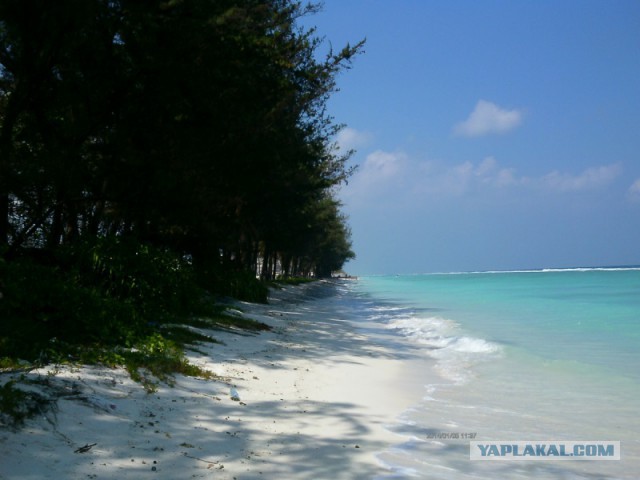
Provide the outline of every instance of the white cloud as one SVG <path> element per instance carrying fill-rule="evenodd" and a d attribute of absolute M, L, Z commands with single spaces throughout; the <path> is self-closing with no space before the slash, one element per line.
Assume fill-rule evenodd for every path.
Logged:
<path fill-rule="evenodd" d="M 349 127 L 345 127 L 337 133 L 336 142 L 340 150 L 347 151 L 359 147 L 367 145 L 371 141 L 373 136 L 370 133 L 357 130 Z"/>
<path fill-rule="evenodd" d="M 476 190 L 480 188 L 500 188 L 512 185 L 520 181 L 515 178 L 513 169 L 501 168 L 494 157 L 487 157 L 476 164 L 469 161 L 457 165 L 447 166 L 433 162 L 427 162 L 420 170 L 427 175 L 422 180 L 417 188 L 418 191 L 441 194 L 456 195 L 462 195 L 472 190 Z"/>
<path fill-rule="evenodd" d="M 377 150 L 367 156 L 365 161 L 361 169 L 361 177 L 365 177 L 368 182 L 383 180 L 394 176 L 400 171 L 401 165 L 406 156 L 404 153 L 393 153 Z"/>
<path fill-rule="evenodd" d="M 407 161 L 407 155 L 401 152 L 386 152 L 381 150 L 377 150 L 369 154 L 349 181 L 347 186 L 343 191 L 347 198 L 364 200 L 373 196 L 378 196 L 382 192 L 388 192 L 389 189 L 398 189 L 399 185 L 403 182 Z"/>
<path fill-rule="evenodd" d="M 506 110 L 499 107 L 493 103 L 483 100 L 479 100 L 473 111 L 466 120 L 455 125 L 454 132 L 456 135 L 468 137 L 476 137 L 491 134 L 500 134 L 505 133 L 519 126 L 522 121 L 523 115 L 521 111 L 517 110 Z"/>
<path fill-rule="evenodd" d="M 562 192 L 573 192 L 597 189 L 608 185 L 621 173 L 621 167 L 618 163 L 596 167 L 588 168 L 581 173 L 576 175 L 554 171 L 542 177 L 541 181 L 544 186 L 550 189 Z"/>
<path fill-rule="evenodd" d="M 414 192 L 421 193 L 443 195 L 452 195 L 456 196 L 464 194 L 469 188 L 470 183 L 473 176 L 474 166 L 471 162 L 466 162 L 452 166 L 446 166 L 438 162 L 426 162 L 420 170 L 425 174 L 421 176 L 415 175 L 415 179 Z"/>
<path fill-rule="evenodd" d="M 494 157 L 490 156 L 485 158 L 477 167 L 475 172 L 477 176 L 483 176 L 489 174 L 496 169 L 497 165 L 497 161 Z"/>
<path fill-rule="evenodd" d="M 631 201 L 636 202 L 640 202 L 640 178 L 637 178 L 632 184 L 629 188 L 627 192 L 627 198 Z"/>
<path fill-rule="evenodd" d="M 504 168 L 499 171 L 495 177 L 495 185 L 499 187 L 503 187 L 516 184 L 522 181 L 515 177 L 515 169 L 511 168 Z"/>
<path fill-rule="evenodd" d="M 498 163 L 494 157 L 490 156 L 484 159 L 474 170 L 475 175 L 482 184 L 489 185 L 496 187 L 504 187 L 523 182 L 515 177 L 515 169 L 511 168 L 502 168 L 498 166 Z"/>
<path fill-rule="evenodd" d="M 467 196 L 480 197 L 496 192 L 508 193 L 517 195 L 536 194 L 568 194 L 591 191 L 606 188 L 620 175 L 622 168 L 620 164 L 613 164 L 591 167 L 579 173 L 564 172 L 557 170 L 537 176 L 525 176 L 518 173 L 515 168 L 502 166 L 492 155 L 476 162 L 468 161 L 452 165 L 439 160 L 417 161 L 403 152 L 389 152 L 378 150 L 369 154 L 343 191 L 344 196 L 350 200 L 369 201 L 375 199 L 389 203 L 405 202 L 410 203 L 438 200 L 448 197 L 460 197 Z M 630 188 L 628 194 L 629 198 L 640 202 L 640 177 Z"/>

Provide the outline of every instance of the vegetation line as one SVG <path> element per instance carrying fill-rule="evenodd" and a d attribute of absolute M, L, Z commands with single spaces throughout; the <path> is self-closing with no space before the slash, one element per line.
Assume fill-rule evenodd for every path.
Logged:
<path fill-rule="evenodd" d="M 155 0 L 147 2 L 124 0 L 7 1 L 0 3 L 0 367 L 12 367 L 21 361 L 38 362 L 70 360 L 125 365 L 133 377 L 145 382 L 143 371 L 165 380 L 171 372 L 206 375 L 186 363 L 181 351 L 191 342 L 205 340 L 188 330 L 170 327 L 197 318 L 218 318 L 218 325 L 241 320 L 225 318 L 213 299 L 223 296 L 266 302 L 268 280 L 293 277 L 327 277 L 353 256 L 349 227 L 333 192 L 353 171 L 345 165 L 351 153 L 338 150 L 334 139 L 341 128 L 327 112 L 327 100 L 336 90 L 336 78 L 362 50 L 363 42 L 333 51 L 314 30 L 301 28 L 298 19 L 316 13 L 320 7 L 291 0 Z M 12 384 L 0 389 L 0 398 L 21 398 Z"/>

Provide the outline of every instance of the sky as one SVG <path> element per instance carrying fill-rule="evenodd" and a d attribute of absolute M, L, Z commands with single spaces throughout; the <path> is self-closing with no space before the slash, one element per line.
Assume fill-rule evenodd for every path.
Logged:
<path fill-rule="evenodd" d="M 354 275 L 499 270 L 640 264 L 640 2 L 633 0 L 472 0 L 325 0 L 322 12 L 306 18 L 302 24 L 313 27 L 336 50 L 366 38 L 365 52 L 354 60 L 353 68 L 338 75 L 338 89 L 328 102 L 329 113 L 345 127 L 336 140 L 342 149 L 357 149 L 350 161 L 358 169 L 338 194 L 352 231 L 353 248 L 358 258 L 346 264 L 345 271 Z"/>

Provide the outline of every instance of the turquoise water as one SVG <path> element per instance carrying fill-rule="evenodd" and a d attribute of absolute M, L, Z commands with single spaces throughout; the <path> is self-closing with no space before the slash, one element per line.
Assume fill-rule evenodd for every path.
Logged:
<path fill-rule="evenodd" d="M 380 459 L 396 471 L 399 477 L 446 479 L 475 478 L 636 478 L 640 469 L 640 422 L 638 413 L 640 402 L 640 269 L 575 269 L 567 270 L 364 277 L 350 285 L 351 293 L 368 300 L 367 307 L 360 313 L 370 321 L 383 323 L 392 335 L 403 335 L 420 346 L 425 355 L 432 357 L 441 381 L 425 383 L 424 401 L 405 414 L 394 430 L 408 438 L 403 445 L 380 455 Z M 622 461 L 473 462 L 469 460 L 469 433 L 477 440 L 584 440 L 621 441 Z"/>

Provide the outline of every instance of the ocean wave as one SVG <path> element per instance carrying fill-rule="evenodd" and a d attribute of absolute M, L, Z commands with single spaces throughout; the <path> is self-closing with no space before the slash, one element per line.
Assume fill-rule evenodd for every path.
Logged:
<path fill-rule="evenodd" d="M 547 268 L 540 270 L 543 272 L 577 272 L 600 271 L 640 271 L 640 267 L 636 266 L 630 266 L 628 267 L 586 267 L 564 268 Z"/>
<path fill-rule="evenodd" d="M 604 271 L 640 271 L 640 266 L 604 266 L 600 267 L 581 267 L 559 268 L 524 269 L 518 270 L 497 270 L 475 271 L 449 272 L 442 272 L 419 274 L 416 275 L 462 275 L 485 274 L 502 274 L 525 273 L 542 273 L 575 272 Z"/>
<path fill-rule="evenodd" d="M 457 383 L 464 383 L 473 375 L 472 366 L 490 358 L 501 352 L 501 347 L 497 344 L 484 339 L 461 334 L 459 326 L 453 320 L 436 316 L 427 317 L 413 316 L 405 316 L 388 320 L 387 328 L 397 331 L 411 340 L 424 346 L 427 354 L 437 360 L 436 368 L 442 376 Z"/>
<path fill-rule="evenodd" d="M 464 336 L 462 337 L 455 337 L 448 346 L 457 352 L 466 353 L 495 353 L 499 351 L 499 347 L 495 344 L 482 339 Z"/>

